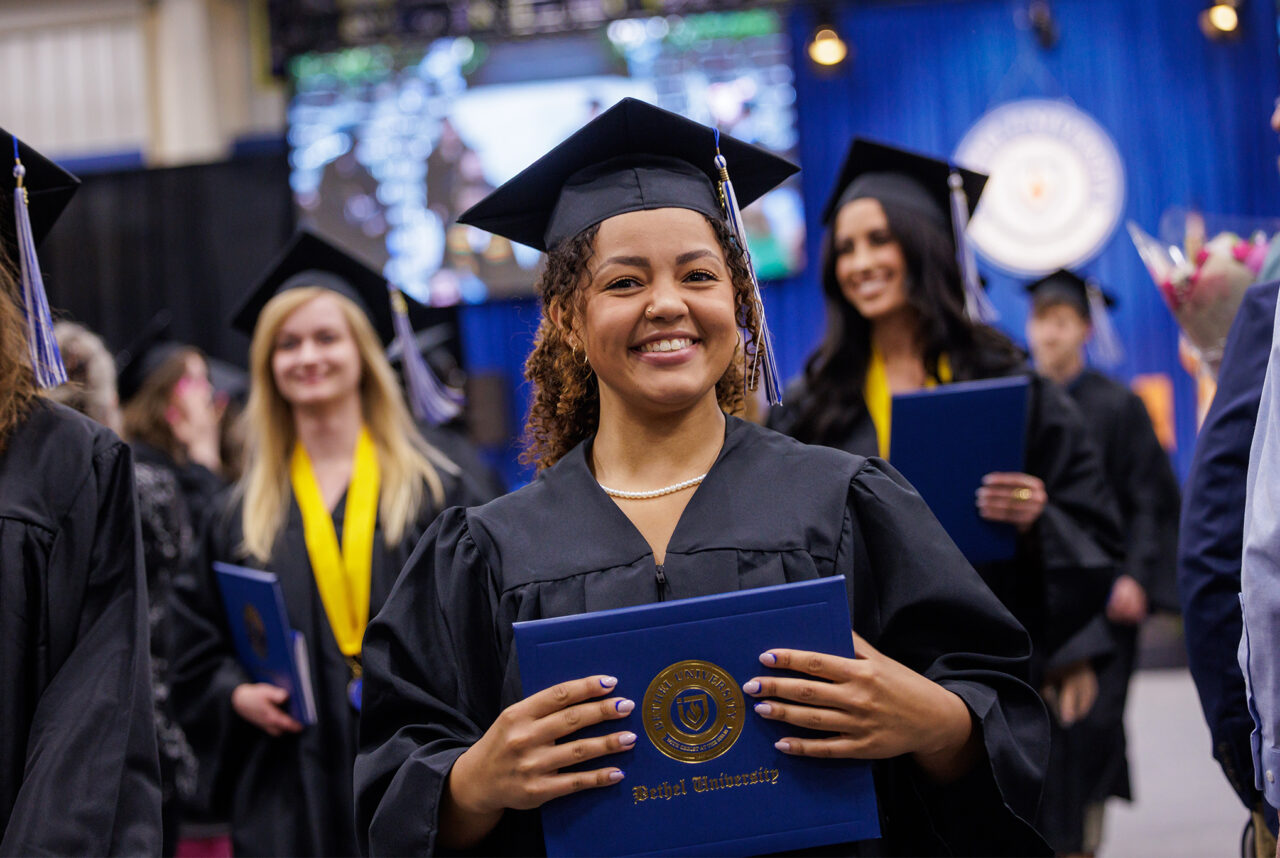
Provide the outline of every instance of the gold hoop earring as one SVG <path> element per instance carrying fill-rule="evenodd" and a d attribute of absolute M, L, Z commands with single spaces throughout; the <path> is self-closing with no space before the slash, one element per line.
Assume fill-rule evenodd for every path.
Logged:
<path fill-rule="evenodd" d="M 589 362 L 585 350 L 579 349 L 576 343 L 571 348 L 574 359 L 581 367 L 589 369 Z"/>

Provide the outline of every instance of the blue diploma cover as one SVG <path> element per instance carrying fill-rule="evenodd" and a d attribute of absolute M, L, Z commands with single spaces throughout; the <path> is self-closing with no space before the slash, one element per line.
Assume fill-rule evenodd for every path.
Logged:
<path fill-rule="evenodd" d="M 985 520 L 978 513 L 975 494 L 984 476 L 992 472 L 1023 472 L 1027 413 L 1028 380 L 1026 375 L 952 384 L 893 397 L 890 461 L 912 484 L 967 559 L 974 565 L 1011 558 L 1016 550 L 1017 531 L 1013 525 Z"/>
<path fill-rule="evenodd" d="M 303 725 L 315 724 L 316 712 L 305 638 L 290 627 L 278 578 L 275 574 L 214 561 L 213 565 L 224 604 L 228 623 L 239 660 L 254 681 L 271 684 L 289 691 L 289 714 Z"/>
<path fill-rule="evenodd" d="M 531 694 L 563 681 L 599 673 L 619 677 L 614 694 L 636 701 L 632 714 L 573 734 L 570 739 L 629 730 L 639 736 L 633 750 L 591 761 L 579 768 L 620 767 L 626 776 L 619 784 L 559 797 L 541 808 L 548 855 L 636 855 L 757 854 L 879 837 L 879 820 L 870 763 L 853 760 L 826 760 L 789 756 L 773 747 L 784 736 L 830 736 L 765 719 L 751 709 L 756 700 L 742 693 L 741 685 L 754 676 L 798 674 L 763 667 L 758 658 L 769 648 L 791 648 L 854 657 L 844 577 L 835 577 L 698 598 L 514 624 L 515 640 L 524 694 Z"/>

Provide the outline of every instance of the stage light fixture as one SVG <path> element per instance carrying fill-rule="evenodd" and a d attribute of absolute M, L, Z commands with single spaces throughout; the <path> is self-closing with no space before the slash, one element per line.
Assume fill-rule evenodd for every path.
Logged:
<path fill-rule="evenodd" d="M 1208 38 L 1215 39 L 1229 38 L 1237 34 L 1240 26 L 1239 15 L 1240 0 L 1222 0 L 1214 3 L 1200 13 L 1199 22 L 1201 30 Z"/>
<path fill-rule="evenodd" d="M 833 26 L 824 23 L 816 29 L 810 41 L 808 48 L 808 55 L 814 63 L 826 67 L 833 67 L 843 62 L 848 55 L 848 47 Z"/>

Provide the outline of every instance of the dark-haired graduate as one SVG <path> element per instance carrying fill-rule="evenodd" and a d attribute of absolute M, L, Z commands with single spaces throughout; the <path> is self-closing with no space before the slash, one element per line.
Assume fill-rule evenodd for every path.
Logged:
<path fill-rule="evenodd" d="M 53 333 L 35 249 L 74 192 L 79 181 L 0 129 L 0 151 L 13 154 L 19 163 L 0 182 L 0 479 L 0 855 L 158 855 L 161 848 L 160 783 L 151 689 L 146 585 L 130 450 L 111 430 L 39 394 L 67 379 Z"/>
<path fill-rule="evenodd" d="M 1059 270 L 1026 286 L 1032 304 L 1025 331 L 1037 371 L 1064 387 L 1077 403 L 1102 454 L 1106 476 L 1119 505 L 1125 533 L 1125 562 L 1108 598 L 1105 616 L 1096 620 L 1114 641 L 1114 654 L 1098 671 L 1098 701 L 1085 717 L 1056 736 L 1050 770 L 1061 772 L 1047 782 L 1043 818 L 1043 833 L 1061 854 L 1095 854 L 1102 839 L 1104 803 L 1111 796 L 1132 798 L 1123 718 L 1130 678 L 1135 665 L 1139 627 L 1153 610 L 1179 612 L 1176 573 L 1180 489 L 1169 459 L 1159 441 L 1142 400 L 1124 384 L 1087 365 L 1087 352 L 1106 365 L 1122 357 L 1106 308 L 1115 301 L 1098 286 L 1070 271 Z"/>
<path fill-rule="evenodd" d="M 351 782 L 360 704 L 361 643 L 367 618 L 378 610 L 417 541 L 442 509 L 474 499 L 455 467 L 419 436 L 383 349 L 394 333 L 387 281 L 351 256 L 309 232 L 300 232 L 245 300 L 233 321 L 238 329 L 251 333 L 248 456 L 246 473 L 206 522 L 202 553 L 191 576 L 182 576 L 176 588 L 173 699 L 175 711 L 199 757 L 203 800 L 229 814 L 235 855 L 356 855 L 357 849 Z M 212 564 L 215 560 L 268 571 L 278 576 L 291 628 L 305 635 L 317 722 L 306 727 L 287 714 L 285 689 L 252 680 L 238 661 Z"/>
<path fill-rule="evenodd" d="M 808 675 L 788 680 L 757 676 L 743 685 L 758 705 L 750 717 L 821 728 L 825 737 L 782 739 L 778 750 L 797 755 L 873 760 L 883 839 L 834 847 L 843 854 L 1027 854 L 1045 851 L 1031 827 L 1048 730 L 1040 701 L 1019 678 L 1030 650 L 1025 633 L 973 571 L 909 485 L 886 464 L 797 442 L 734 416 L 767 353 L 763 316 L 747 258 L 717 191 L 717 148 L 724 155 L 740 201 L 748 204 L 795 171 L 787 161 L 683 118 L 627 98 L 601 115 L 465 214 L 462 219 L 549 253 L 539 284 L 543 315 L 526 371 L 534 391 L 526 456 L 540 471 L 533 484 L 479 508 L 446 511 L 419 545 L 365 639 L 366 703 L 355 775 L 361 843 L 369 855 L 542 853 L 538 807 L 573 791 L 627 789 L 624 771 L 638 735 L 622 726 L 602 738 L 575 738 L 575 728 L 629 716 L 643 688 L 621 688 L 611 676 L 590 675 L 547 689 L 521 688 L 512 641 L 513 623 L 839 575 L 846 576 L 857 659 L 772 649 L 761 658 Z M 589 772 L 560 772 L 572 763 L 595 760 Z"/>
<path fill-rule="evenodd" d="M 889 458 L 893 395 L 949 383 L 1032 372 L 1023 353 L 1002 333 L 978 320 L 985 299 L 972 264 L 961 267 L 963 228 L 984 187 L 986 176 L 904 150 L 860 139 L 853 142 L 823 215 L 827 224 L 821 274 L 827 309 L 827 333 L 799 380 L 788 389 L 783 406 L 771 412 L 770 424 L 805 442 L 829 446 L 860 455 Z M 1118 519 L 1098 454 L 1076 409 L 1062 388 L 1033 377 L 1029 392 L 1024 471 L 988 474 L 974 490 L 980 516 L 1018 528 L 1017 553 L 1011 560 L 982 564 L 977 571 L 1031 635 L 1034 648 L 1030 676 L 1060 720 L 1071 722 L 1088 710 L 1097 689 L 1091 661 L 1109 650 L 1110 642 L 1088 625 L 1102 612 L 1123 551 Z"/>

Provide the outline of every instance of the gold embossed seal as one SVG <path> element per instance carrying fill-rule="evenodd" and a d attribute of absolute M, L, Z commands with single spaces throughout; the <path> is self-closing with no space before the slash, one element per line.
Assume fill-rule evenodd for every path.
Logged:
<path fill-rule="evenodd" d="M 686 659 L 666 667 L 652 681 L 644 694 L 642 713 L 646 734 L 657 749 L 670 758 L 687 763 L 699 763 L 714 759 L 727 752 L 742 733 L 744 714 L 744 698 L 738 683 L 725 670 L 707 661 Z"/>

